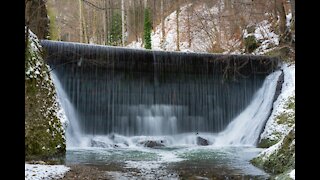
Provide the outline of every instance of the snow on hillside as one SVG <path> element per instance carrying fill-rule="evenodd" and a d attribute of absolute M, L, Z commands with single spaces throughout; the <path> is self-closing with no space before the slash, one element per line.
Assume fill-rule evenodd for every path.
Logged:
<path fill-rule="evenodd" d="M 244 38 L 245 38 L 251 35 L 255 36 L 256 40 L 259 42 L 261 42 L 261 45 L 252 53 L 258 55 L 266 53 L 267 51 L 272 49 L 272 47 L 280 45 L 279 44 L 279 35 L 275 34 L 275 33 L 272 29 L 271 23 L 266 20 L 261 21 L 263 22 L 258 23 L 255 25 L 255 29 L 253 33 L 248 33 L 247 30 L 244 30 Z"/>
<path fill-rule="evenodd" d="M 26 162 L 25 167 L 25 180 L 31 180 L 50 179 L 58 179 L 63 178 L 65 173 L 70 170 L 70 168 L 63 165 L 49 165 L 31 164 L 27 164 Z"/>
<path fill-rule="evenodd" d="M 210 47 L 211 41 L 207 34 L 205 30 L 200 28 L 199 22 L 199 17 L 206 17 L 206 13 L 217 13 L 217 5 L 210 8 L 204 4 L 196 8 L 194 13 L 190 16 L 190 20 L 193 24 L 190 27 L 191 36 L 192 40 L 190 48 L 188 45 L 187 20 L 188 13 L 187 8 L 192 5 L 190 4 L 183 6 L 180 10 L 179 16 L 180 46 L 180 51 L 189 52 L 207 52 L 207 49 Z M 176 11 L 175 11 L 165 18 L 165 38 L 163 42 L 160 41 L 162 36 L 161 31 L 161 22 L 155 29 L 151 34 L 152 44 L 152 49 L 157 50 L 177 51 L 176 44 Z M 134 41 L 127 45 L 128 47 L 139 48 L 144 48 L 140 39 L 139 42 Z"/>
<path fill-rule="evenodd" d="M 210 52 L 215 43 L 216 45 L 215 36 L 217 31 L 221 31 L 221 47 L 222 49 L 220 53 L 227 54 L 240 54 L 244 52 L 244 48 L 241 45 L 242 39 L 250 35 L 254 35 L 261 46 L 254 51 L 253 54 L 262 54 L 266 52 L 279 44 L 279 35 L 275 34 L 269 21 L 265 20 L 255 24 L 251 24 L 255 29 L 253 33 L 248 33 L 246 29 L 242 32 L 242 36 L 238 38 L 227 37 L 228 35 L 220 28 L 216 19 L 208 19 L 208 15 L 217 16 L 219 12 L 218 5 L 210 7 L 204 4 L 194 7 L 194 11 L 190 17 L 191 26 L 190 27 L 191 46 L 188 45 L 188 28 L 187 24 L 188 14 L 188 7 L 192 5 L 189 4 L 182 7 L 179 16 L 180 51 L 199 52 Z M 157 26 L 155 28 L 151 35 L 152 43 L 152 49 L 157 50 L 177 51 L 176 42 L 176 11 L 175 11 L 165 18 L 165 37 L 162 43 L 161 41 L 162 37 L 161 28 L 161 23 Z M 138 42 L 134 41 L 127 45 L 128 47 L 144 49 L 141 38 Z M 287 21 L 290 22 L 290 15 L 287 16 Z"/>

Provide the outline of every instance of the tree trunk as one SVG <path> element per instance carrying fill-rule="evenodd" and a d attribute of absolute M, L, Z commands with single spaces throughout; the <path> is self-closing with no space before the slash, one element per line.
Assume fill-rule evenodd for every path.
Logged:
<path fill-rule="evenodd" d="M 153 9 L 152 13 L 153 11 L 152 20 L 152 29 L 156 27 L 156 11 L 157 13 L 156 4 L 156 0 L 153 0 Z"/>
<path fill-rule="evenodd" d="M 122 14 L 121 18 L 122 30 L 122 46 L 125 46 L 125 27 L 124 12 L 125 14 L 124 7 L 124 0 L 121 0 L 121 16 Z"/>
<path fill-rule="evenodd" d="M 96 18 L 97 20 L 96 12 L 93 8 L 92 10 L 93 16 L 93 18 L 92 22 L 93 20 L 92 27 L 92 36 L 95 44 L 96 42 L 97 44 L 97 38 L 98 40 L 97 35 L 97 22 Z"/>
<path fill-rule="evenodd" d="M 165 23 L 164 25 L 165 21 L 164 13 L 164 9 L 163 5 L 164 7 L 163 2 L 165 0 L 161 0 L 161 30 L 162 34 L 161 39 L 161 47 L 163 45 L 165 37 Z"/>
<path fill-rule="evenodd" d="M 294 22 L 295 18 L 295 0 L 290 0 L 291 9 L 292 15 L 292 19 Z"/>
<path fill-rule="evenodd" d="M 108 11 L 109 13 L 108 8 L 108 2 L 107 2 L 108 0 L 103 1 L 105 2 L 105 7 L 104 16 L 105 14 L 104 19 L 104 44 L 107 45 L 108 43 L 108 21 L 109 23 L 108 18 L 109 18 Z"/>
<path fill-rule="evenodd" d="M 191 10 L 193 9 L 193 5 L 192 3 L 191 7 L 188 7 L 187 14 L 187 29 L 188 43 L 188 47 L 191 48 L 191 26 L 190 22 Z"/>
<path fill-rule="evenodd" d="M 83 37 L 82 26 L 82 0 L 79 0 L 79 25 L 80 39 L 80 43 L 84 42 L 83 41 Z"/>
<path fill-rule="evenodd" d="M 177 34 L 176 39 L 176 50 L 179 51 L 180 51 L 180 44 L 179 29 L 179 15 L 180 11 L 179 0 L 177 0 L 176 5 L 176 36 Z"/>
<path fill-rule="evenodd" d="M 88 31 L 87 27 L 88 28 L 86 24 L 86 15 L 84 9 L 82 9 L 82 18 L 83 32 L 84 41 L 85 43 L 89 43 L 89 39 L 87 31 Z"/>
<path fill-rule="evenodd" d="M 280 37 L 284 35 L 286 30 L 286 16 L 283 0 L 276 0 L 277 4 L 276 3 L 277 9 L 277 11 L 279 14 L 280 21 L 279 28 Z"/>

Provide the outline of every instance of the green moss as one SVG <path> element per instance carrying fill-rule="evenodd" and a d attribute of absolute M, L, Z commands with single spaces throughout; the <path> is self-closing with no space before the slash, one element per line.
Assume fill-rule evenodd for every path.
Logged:
<path fill-rule="evenodd" d="M 295 96 L 291 96 L 293 97 L 289 97 L 289 99 L 286 104 L 286 109 L 290 109 L 295 110 Z"/>
<path fill-rule="evenodd" d="M 293 95 L 291 98 L 290 96 L 288 100 L 285 104 L 285 106 L 284 108 L 288 110 L 292 110 L 293 111 L 285 112 L 280 114 L 276 117 L 277 119 L 277 123 L 280 124 L 285 124 L 289 126 L 290 128 L 295 122 L 295 98 Z"/>
<path fill-rule="evenodd" d="M 281 114 L 277 116 L 277 123 L 280 124 L 287 124 L 288 126 L 292 126 L 294 124 L 295 120 L 294 116 L 295 117 L 293 114 L 285 113 L 281 113 Z"/>
<path fill-rule="evenodd" d="M 276 137 L 273 139 L 268 139 L 270 138 L 262 139 L 261 140 L 258 145 L 259 148 L 268 148 L 277 143 L 278 143 L 281 138 L 281 134 L 279 132 L 275 132 L 273 135 L 273 137 Z"/>
<path fill-rule="evenodd" d="M 252 53 L 253 51 L 259 47 L 259 44 L 255 37 L 256 36 L 251 35 L 247 37 L 244 40 L 245 47 L 245 51 L 248 53 Z"/>

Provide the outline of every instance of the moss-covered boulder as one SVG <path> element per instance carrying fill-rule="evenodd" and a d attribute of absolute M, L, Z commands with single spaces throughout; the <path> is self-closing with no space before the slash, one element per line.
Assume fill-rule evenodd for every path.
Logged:
<path fill-rule="evenodd" d="M 289 132 L 281 141 L 267 149 L 261 152 L 257 157 L 252 159 L 251 162 L 258 167 L 259 167 L 270 173 L 281 176 L 285 173 L 286 174 L 290 171 L 294 169 L 295 169 L 295 126 L 293 126 Z"/>
<path fill-rule="evenodd" d="M 65 132 L 61 119 L 65 117 L 57 100 L 57 97 L 54 85 L 50 76 L 49 68 L 45 63 L 41 54 L 41 47 L 37 38 L 31 31 L 27 31 L 29 35 L 26 41 L 27 46 L 25 52 L 25 156 L 26 160 L 44 160 L 64 156 L 66 151 Z"/>

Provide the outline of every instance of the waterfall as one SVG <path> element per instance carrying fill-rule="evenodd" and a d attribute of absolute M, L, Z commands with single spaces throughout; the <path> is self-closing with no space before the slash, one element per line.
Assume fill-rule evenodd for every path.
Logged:
<path fill-rule="evenodd" d="M 262 86 L 255 94 L 252 101 L 248 107 L 242 112 L 228 125 L 226 129 L 217 136 L 215 143 L 215 145 L 255 145 L 257 142 L 260 134 L 264 125 L 270 114 L 272 107 L 276 89 L 278 79 L 282 71 L 277 71 L 267 76 Z"/>
<path fill-rule="evenodd" d="M 172 136 L 198 132 L 202 134 L 209 133 L 218 133 L 214 143 L 226 145 L 235 144 L 254 144 L 272 107 L 272 102 L 278 76 L 278 72 L 270 74 L 276 68 L 278 63 L 277 59 L 260 56 L 221 55 L 217 54 L 146 51 L 132 49 L 64 42 L 42 41 L 42 45 L 46 50 L 47 57 L 46 61 L 54 71 L 52 75 L 61 103 L 67 114 L 70 124 L 67 130 L 67 140 L 68 146 L 79 145 L 82 136 L 103 136 L 113 133 L 125 136 Z"/>
<path fill-rule="evenodd" d="M 82 133 L 80 127 L 78 120 L 78 115 L 73 105 L 70 101 L 68 96 L 62 87 L 61 83 L 55 72 L 51 71 L 51 76 L 57 92 L 58 100 L 65 112 L 68 120 L 68 123 L 66 133 L 66 139 L 68 146 L 77 146 L 82 143 L 81 142 Z"/>

